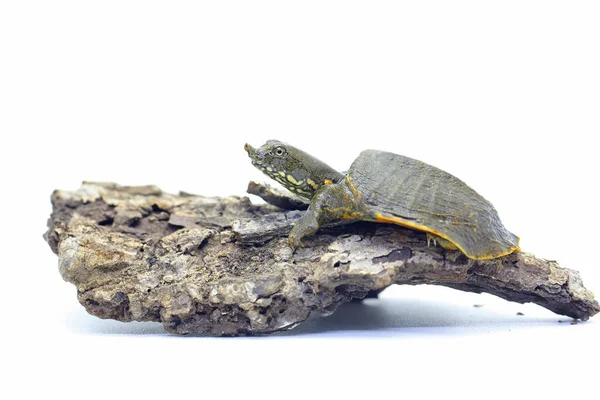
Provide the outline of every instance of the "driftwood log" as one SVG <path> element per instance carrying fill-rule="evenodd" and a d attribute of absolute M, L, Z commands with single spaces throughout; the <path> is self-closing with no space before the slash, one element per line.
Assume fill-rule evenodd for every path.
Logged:
<path fill-rule="evenodd" d="M 77 192 L 55 191 L 52 196 L 53 211 L 44 237 L 58 257 L 59 270 L 63 278 L 77 287 L 78 299 L 91 315 L 123 321 L 160 321 L 167 331 L 180 334 L 234 335 L 271 332 L 292 328 L 312 314 L 329 315 L 341 304 L 394 284 L 435 284 L 471 292 L 487 292 L 511 301 L 536 303 L 557 313 L 584 320 L 600 311 L 592 293 L 585 288 L 577 272 L 524 252 L 489 261 L 472 261 L 459 252 L 427 246 L 425 234 L 385 224 L 359 223 L 328 228 L 306 241 L 306 246 L 292 253 L 285 236 L 304 211 L 279 208 L 306 208 L 306 203 L 252 182 L 248 189 L 273 204 L 253 205 L 247 197 L 210 198 L 182 193 L 175 195 L 165 193 L 155 186 L 125 187 L 110 183 L 84 182 Z"/>

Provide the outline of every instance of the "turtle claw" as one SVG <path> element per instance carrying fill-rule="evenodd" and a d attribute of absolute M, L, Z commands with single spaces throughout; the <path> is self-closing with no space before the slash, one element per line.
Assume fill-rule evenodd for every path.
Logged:
<path fill-rule="evenodd" d="M 289 235 L 288 240 L 288 242 L 290 246 L 294 252 L 300 247 L 304 247 L 304 245 L 302 241 L 294 235 Z"/>
<path fill-rule="evenodd" d="M 430 243 L 433 242 L 435 248 L 438 245 L 444 249 L 449 250 L 458 250 L 458 248 L 454 243 L 447 239 L 427 233 L 427 246 L 430 247 Z"/>
<path fill-rule="evenodd" d="M 436 239 L 433 235 L 427 234 L 427 247 L 431 247 L 430 246 L 431 241 L 433 241 L 433 245 L 435 248 L 438 244 Z"/>

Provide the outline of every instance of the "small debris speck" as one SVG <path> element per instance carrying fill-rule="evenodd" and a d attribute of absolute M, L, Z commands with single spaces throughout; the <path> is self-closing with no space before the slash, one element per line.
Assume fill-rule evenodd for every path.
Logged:
<path fill-rule="evenodd" d="M 525 314 L 521 312 L 517 312 L 516 315 L 521 316 L 523 316 Z"/>
<path fill-rule="evenodd" d="M 473 307 L 478 308 L 480 308 L 484 306 L 483 304 L 474 304 Z"/>
<path fill-rule="evenodd" d="M 578 323 L 578 321 L 572 321 L 571 320 L 570 325 L 577 325 Z"/>

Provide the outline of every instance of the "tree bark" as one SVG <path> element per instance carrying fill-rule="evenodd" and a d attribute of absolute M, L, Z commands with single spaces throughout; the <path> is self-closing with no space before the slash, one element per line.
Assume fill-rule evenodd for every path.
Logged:
<path fill-rule="evenodd" d="M 44 237 L 58 257 L 59 270 L 63 278 L 77 287 L 79 301 L 91 315 L 123 321 L 160 321 L 167 331 L 180 334 L 234 335 L 272 332 L 292 328 L 312 314 L 328 315 L 343 303 L 394 284 L 434 284 L 471 292 L 487 292 L 518 303 L 533 302 L 560 314 L 585 321 L 600 310 L 592 293 L 584 287 L 578 273 L 527 253 L 517 253 L 494 260 L 476 261 L 467 258 L 461 253 L 427 245 L 425 234 L 396 226 L 364 222 L 327 227 L 306 241 L 306 246 L 293 252 L 285 237 L 303 210 L 281 210 L 306 206 L 303 202 L 254 182 L 248 190 L 279 206 L 252 204 L 247 197 L 212 198 L 182 193 L 175 195 L 165 193 L 155 186 L 125 187 L 110 183 L 84 182 L 76 192 L 55 191 L 52 196 L 53 211 Z"/>

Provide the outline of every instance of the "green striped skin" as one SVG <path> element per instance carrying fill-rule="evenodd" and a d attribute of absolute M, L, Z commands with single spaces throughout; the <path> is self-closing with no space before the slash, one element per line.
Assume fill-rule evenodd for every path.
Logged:
<path fill-rule="evenodd" d="M 340 181 L 344 176 L 324 163 L 304 152 L 290 145 L 274 140 L 269 140 L 266 144 L 257 149 L 247 144 L 244 146 L 247 152 L 252 161 L 253 165 L 259 169 L 271 178 L 275 180 L 292 192 L 308 199 L 312 199 L 316 191 L 322 186 L 327 183 L 334 183 Z"/>

